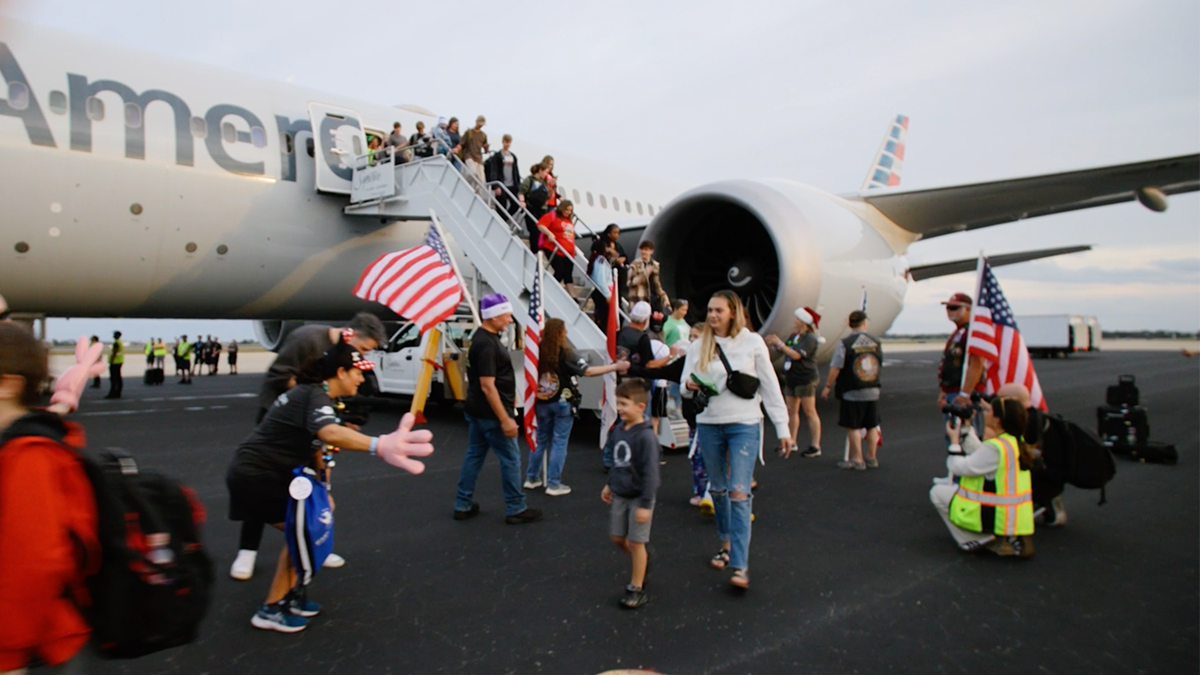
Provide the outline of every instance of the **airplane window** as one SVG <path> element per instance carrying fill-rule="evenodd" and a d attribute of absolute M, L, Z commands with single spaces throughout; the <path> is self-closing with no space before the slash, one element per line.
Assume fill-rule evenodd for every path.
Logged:
<path fill-rule="evenodd" d="M 309 157 L 315 157 L 315 151 L 314 147 L 315 145 L 314 140 L 311 136 L 306 139 L 306 151 Z"/>
<path fill-rule="evenodd" d="M 640 201 L 636 203 L 637 210 L 639 215 L 643 215 L 643 206 L 641 202 Z"/>
<path fill-rule="evenodd" d="M 285 132 L 281 132 L 281 146 L 283 147 L 285 154 L 291 155 L 294 151 L 294 140 L 292 136 Z"/>
<path fill-rule="evenodd" d="M 197 116 L 193 116 L 190 121 L 190 131 L 193 137 L 201 139 L 205 138 L 207 135 L 207 124 L 204 118 Z"/>
<path fill-rule="evenodd" d="M 619 201 L 616 197 L 612 197 L 611 201 L 612 201 L 613 206 L 614 210 L 620 211 L 620 206 Z"/>
<path fill-rule="evenodd" d="M 27 109 L 29 102 L 29 91 L 27 85 L 19 81 L 15 81 L 8 83 L 7 91 L 8 105 L 13 109 L 18 111 Z"/>
<path fill-rule="evenodd" d="M 355 156 L 359 156 L 364 154 L 362 147 L 362 142 L 359 136 L 354 136 L 352 141 L 353 151 Z"/>
<path fill-rule="evenodd" d="M 586 193 L 587 201 L 588 205 L 590 206 L 594 206 L 594 202 L 593 195 L 590 191 Z"/>
<path fill-rule="evenodd" d="M 573 188 L 572 192 L 573 198 L 574 203 L 580 203 L 580 194 L 578 190 Z"/>
<path fill-rule="evenodd" d="M 135 103 L 130 102 L 125 104 L 124 109 L 126 126 L 133 128 L 139 128 L 142 124 L 142 109 Z"/>
<path fill-rule="evenodd" d="M 624 205 L 625 203 L 625 209 L 627 213 L 632 213 L 633 209 L 632 208 L 631 202 L 629 200 L 625 200 Z"/>
<path fill-rule="evenodd" d="M 221 132 L 223 141 L 227 143 L 232 144 L 237 142 L 237 132 L 233 124 L 229 122 L 224 122 L 221 126 Z"/>
<path fill-rule="evenodd" d="M 608 208 L 606 198 L 602 193 L 599 197 L 600 204 L 601 208 Z"/>
<path fill-rule="evenodd" d="M 67 98 L 65 93 L 61 91 L 55 90 L 50 92 L 48 101 L 51 112 L 60 115 L 66 114 L 67 110 Z"/>
<path fill-rule="evenodd" d="M 102 121 L 105 116 L 105 106 L 103 101 L 98 98 L 93 96 L 88 98 L 85 103 L 86 113 L 89 120 L 94 121 Z"/>
<path fill-rule="evenodd" d="M 653 216 L 654 214 L 654 206 L 650 204 L 647 204 L 647 207 L 649 215 Z"/>
<path fill-rule="evenodd" d="M 257 148 L 263 148 L 267 146 L 265 129 L 256 126 L 251 128 L 251 143 Z"/>

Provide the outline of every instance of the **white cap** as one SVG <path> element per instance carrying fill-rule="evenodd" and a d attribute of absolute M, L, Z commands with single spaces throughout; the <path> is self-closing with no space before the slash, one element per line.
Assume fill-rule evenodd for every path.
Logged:
<path fill-rule="evenodd" d="M 798 319 L 805 324 L 812 325 L 813 323 L 813 317 L 805 308 L 801 307 L 801 308 L 796 309 L 794 313 L 797 319 Z"/>
<path fill-rule="evenodd" d="M 630 313 L 630 320 L 636 323 L 640 323 L 647 320 L 651 317 L 652 311 L 650 304 L 644 301 L 638 301 L 633 307 Z"/>

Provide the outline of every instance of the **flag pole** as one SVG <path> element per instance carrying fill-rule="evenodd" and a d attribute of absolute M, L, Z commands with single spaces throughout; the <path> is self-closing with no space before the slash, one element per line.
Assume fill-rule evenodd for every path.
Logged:
<path fill-rule="evenodd" d="M 984 251 L 980 249 L 978 260 L 977 260 L 975 293 L 971 307 L 967 326 L 968 336 L 968 345 L 970 340 L 970 333 L 981 297 L 983 278 L 983 271 L 985 260 Z M 964 348 L 962 372 L 959 391 L 962 396 L 966 385 L 966 379 L 969 368 L 969 350 Z"/>
<path fill-rule="evenodd" d="M 478 308 L 468 288 L 455 260 L 453 255 L 448 253 L 450 264 L 462 290 L 463 295 L 471 311 L 474 320 L 477 326 L 482 323 Z M 445 232 L 435 212 L 431 207 L 430 212 L 432 224 L 437 231 L 443 242 L 447 241 Z"/>

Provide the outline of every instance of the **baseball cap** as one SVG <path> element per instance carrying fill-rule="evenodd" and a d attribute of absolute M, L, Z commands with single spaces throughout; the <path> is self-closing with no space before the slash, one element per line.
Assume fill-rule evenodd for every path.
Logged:
<path fill-rule="evenodd" d="M 652 309 L 649 303 L 644 301 L 638 301 L 633 307 L 630 313 L 630 320 L 634 322 L 640 323 L 649 319 L 652 313 Z"/>
<path fill-rule="evenodd" d="M 971 305 L 973 302 L 970 296 L 964 293 L 956 293 L 951 296 L 949 300 L 939 303 L 944 305 L 951 304 L 964 304 Z"/>

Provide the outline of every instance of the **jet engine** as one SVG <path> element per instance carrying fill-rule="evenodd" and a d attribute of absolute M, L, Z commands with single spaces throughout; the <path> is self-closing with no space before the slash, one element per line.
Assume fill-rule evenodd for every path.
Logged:
<path fill-rule="evenodd" d="M 708 301 L 714 291 L 728 288 L 738 293 L 747 307 L 754 330 L 786 334 L 792 330 L 794 309 L 805 305 L 827 314 L 841 315 L 861 306 L 863 294 L 870 289 L 872 322 L 884 330 L 899 311 L 905 289 L 903 261 L 875 227 L 868 223 L 858 205 L 803 184 L 780 180 L 732 180 L 700 186 L 676 198 L 657 214 L 643 236 L 655 243 L 655 257 L 661 262 L 663 286 L 671 297 L 689 300 L 689 323 L 703 321 Z M 837 334 L 844 315 L 822 326 L 822 333 Z"/>
<path fill-rule="evenodd" d="M 277 352 L 283 344 L 290 333 L 305 324 L 305 321 L 283 320 L 258 320 L 253 322 L 257 341 L 266 349 L 272 352 Z"/>

